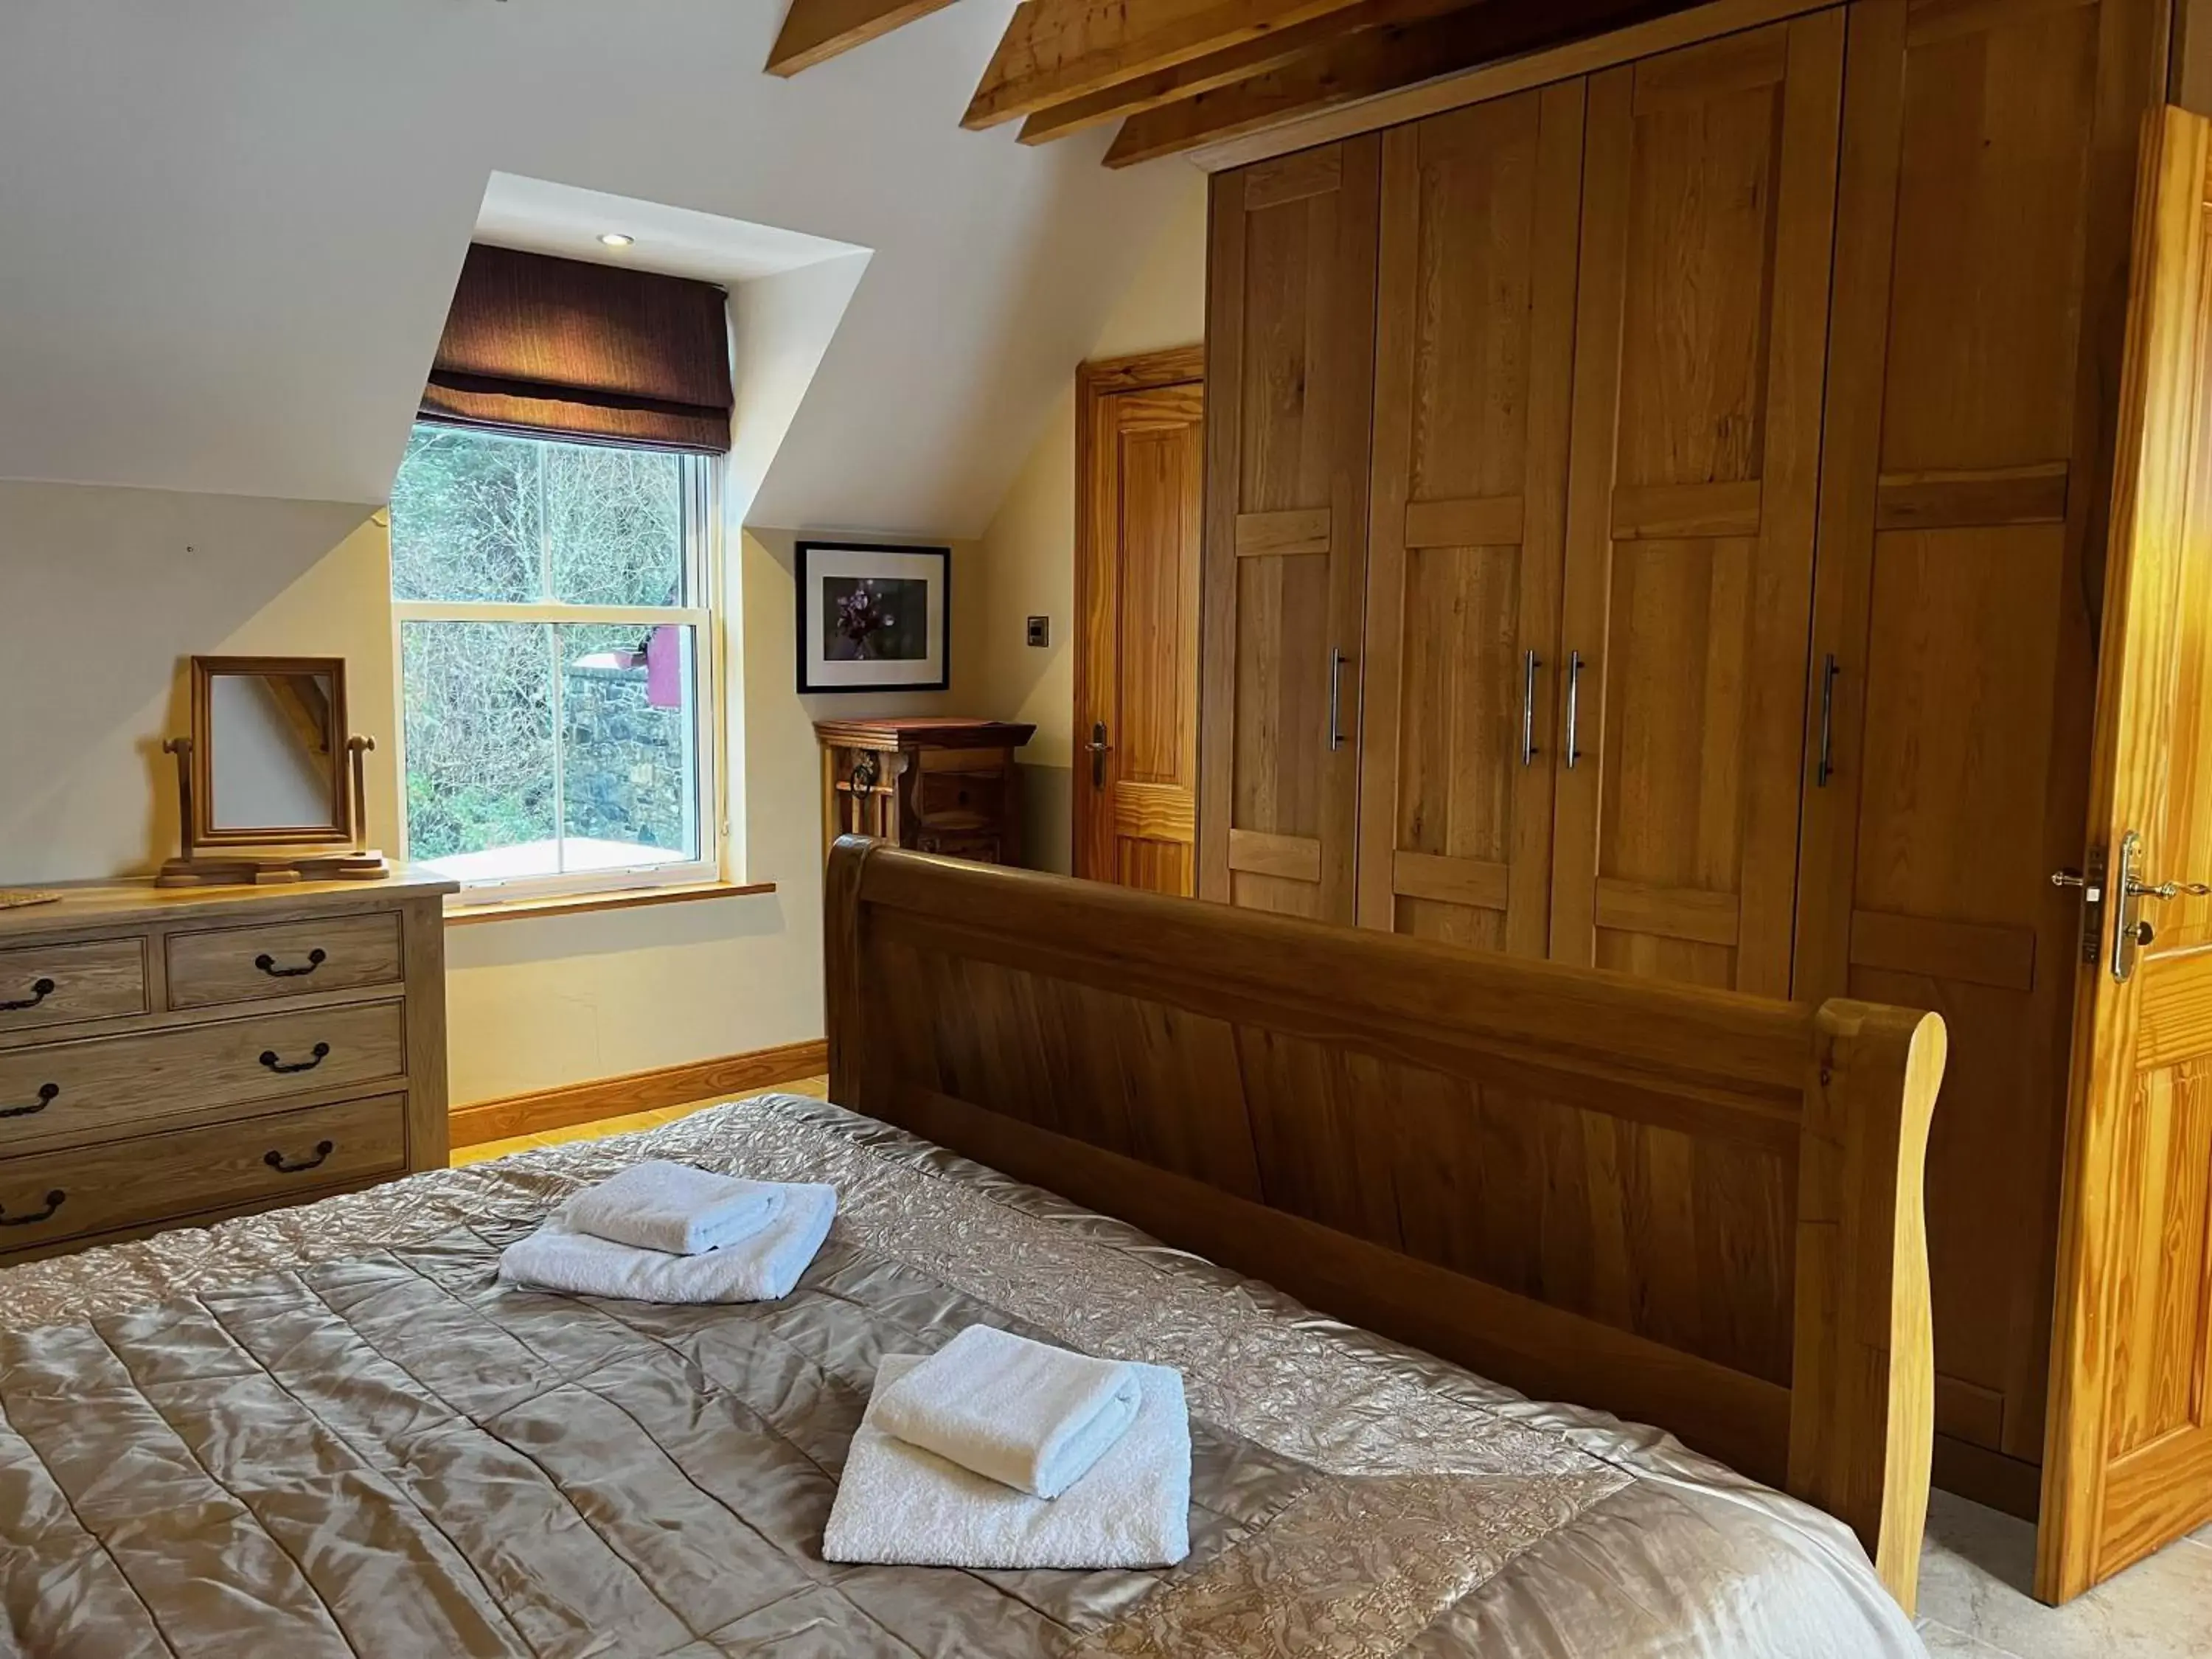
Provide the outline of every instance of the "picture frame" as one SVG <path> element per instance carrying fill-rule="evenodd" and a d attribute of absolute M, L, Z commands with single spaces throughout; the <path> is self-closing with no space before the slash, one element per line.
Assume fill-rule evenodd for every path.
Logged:
<path fill-rule="evenodd" d="M 803 694 L 944 690 L 950 686 L 951 550 L 948 546 L 891 544 L 807 538 L 795 544 L 797 690 Z"/>

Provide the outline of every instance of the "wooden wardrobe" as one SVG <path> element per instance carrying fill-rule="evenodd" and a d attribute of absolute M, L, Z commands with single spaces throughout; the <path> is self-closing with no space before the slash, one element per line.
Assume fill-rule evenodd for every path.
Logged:
<path fill-rule="evenodd" d="M 1856 0 L 1215 175 L 1212 207 L 1200 851 L 1202 896 L 1781 999 L 1854 995 L 1942 1012 L 1953 1044 L 1927 1173 L 1937 1342 L 1938 1484 L 2033 1515 L 2044 1433 L 2081 900 L 2051 876 L 2081 860 L 2097 693 L 2095 660 L 2140 129 L 2165 88 L 2168 14 L 2160 0 Z M 1580 1149 L 1523 1148 L 1533 1182 Z"/>

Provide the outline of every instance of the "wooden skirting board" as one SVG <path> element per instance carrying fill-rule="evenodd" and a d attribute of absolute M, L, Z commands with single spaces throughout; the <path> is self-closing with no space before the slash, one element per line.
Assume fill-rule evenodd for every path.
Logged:
<path fill-rule="evenodd" d="M 685 1103 L 720 1094 L 736 1095 L 821 1074 L 827 1069 L 827 1042 L 818 1039 L 496 1098 L 455 1109 L 451 1115 L 451 1143 L 456 1146 L 477 1145 L 611 1117 Z"/>

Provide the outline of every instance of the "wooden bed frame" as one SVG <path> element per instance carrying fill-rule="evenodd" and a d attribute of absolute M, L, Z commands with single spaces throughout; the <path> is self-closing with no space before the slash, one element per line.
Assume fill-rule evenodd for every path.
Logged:
<path fill-rule="evenodd" d="M 848 836 L 831 849 L 825 895 L 830 1097 L 1267 1281 L 1326 1311 L 1430 1350 L 1538 1397 L 1571 1401 L 1654 1425 L 1845 1520 L 1907 1611 L 1913 1607 L 1932 1446 L 1932 1367 L 1921 1170 L 1946 1044 L 1937 1016 L 1840 1000 L 1814 1008 L 1510 958 L 1075 881 L 930 857 Z"/>

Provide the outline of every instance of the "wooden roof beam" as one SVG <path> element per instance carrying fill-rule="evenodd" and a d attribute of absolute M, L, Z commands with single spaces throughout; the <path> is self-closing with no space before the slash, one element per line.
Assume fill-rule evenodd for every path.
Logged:
<path fill-rule="evenodd" d="M 793 0 L 765 67 L 767 72 L 786 78 L 950 4 L 951 0 Z"/>
<path fill-rule="evenodd" d="M 1104 159 L 1107 166 L 1118 167 L 1197 148 L 1273 125 L 1315 111 L 1382 94 L 1683 9 L 1682 0 L 1480 0 L 1480 3 L 1426 21 L 1364 30 L 1264 74 L 1133 115 L 1126 120 Z"/>
<path fill-rule="evenodd" d="M 1302 23 L 1352 7 L 1359 0 L 1022 0 L 965 113 L 962 125 L 970 129 L 984 128 Z"/>
<path fill-rule="evenodd" d="M 1361 0 L 1355 5 L 1266 33 L 1178 64 L 1112 84 L 1091 94 L 1038 110 L 1025 118 L 1018 137 L 1025 145 L 1046 143 L 1080 130 L 1174 102 L 1267 72 L 1359 30 L 1423 21 L 1464 8 L 1477 0 Z"/>

